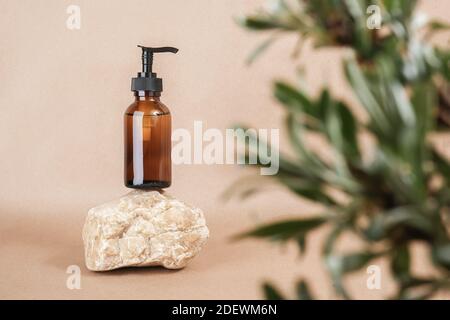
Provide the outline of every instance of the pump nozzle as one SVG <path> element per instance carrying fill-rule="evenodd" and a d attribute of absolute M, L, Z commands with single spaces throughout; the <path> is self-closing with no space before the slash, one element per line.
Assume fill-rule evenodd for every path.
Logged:
<path fill-rule="evenodd" d="M 137 78 L 133 78 L 131 88 L 132 91 L 147 91 L 162 92 L 162 79 L 156 77 L 156 73 L 153 73 L 152 67 L 153 63 L 153 54 L 156 53 L 168 52 L 173 53 L 177 53 L 179 49 L 172 47 L 147 47 L 138 45 L 142 50 L 142 72 L 139 72 Z"/>
<path fill-rule="evenodd" d="M 142 48 L 142 72 L 148 74 L 152 74 L 153 54 L 154 53 L 169 52 L 173 53 L 177 53 L 179 49 L 172 47 L 157 47 L 155 48 L 138 45 L 138 47 Z"/>

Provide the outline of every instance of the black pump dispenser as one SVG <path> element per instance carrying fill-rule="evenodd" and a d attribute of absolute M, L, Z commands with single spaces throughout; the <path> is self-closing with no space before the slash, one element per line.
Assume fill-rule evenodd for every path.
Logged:
<path fill-rule="evenodd" d="M 158 93 L 163 91 L 162 79 L 157 77 L 157 74 L 153 72 L 152 68 L 153 62 L 153 53 L 159 53 L 166 52 L 177 53 L 179 49 L 172 47 L 145 47 L 138 44 L 138 47 L 142 48 L 142 72 L 138 72 L 137 77 L 133 78 L 132 77 L 131 88 L 132 91 L 150 91 Z"/>

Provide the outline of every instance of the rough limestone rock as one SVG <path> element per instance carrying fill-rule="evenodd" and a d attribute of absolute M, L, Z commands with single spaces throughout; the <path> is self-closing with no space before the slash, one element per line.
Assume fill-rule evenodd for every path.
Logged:
<path fill-rule="evenodd" d="M 142 191 L 138 190 L 131 192 L 117 200 L 93 208 L 89 210 L 82 233 L 85 251 L 86 266 L 92 271 L 105 271 L 130 266 L 162 266 L 169 269 L 177 269 L 185 267 L 190 260 L 199 252 L 206 242 L 209 234 L 202 211 L 198 208 L 192 207 L 173 197 L 154 191 Z"/>

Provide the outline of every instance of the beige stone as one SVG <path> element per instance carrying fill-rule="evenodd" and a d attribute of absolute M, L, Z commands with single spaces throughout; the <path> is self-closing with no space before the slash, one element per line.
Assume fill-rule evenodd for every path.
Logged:
<path fill-rule="evenodd" d="M 119 199 L 93 208 L 89 210 L 82 233 L 84 245 L 86 266 L 92 271 L 105 271 L 130 266 L 142 267 L 147 266 L 161 266 L 171 269 L 177 269 L 185 267 L 189 261 L 197 255 L 206 242 L 209 232 L 202 211 L 198 208 L 190 206 L 171 196 L 155 191 L 143 191 L 137 190 L 129 193 Z"/>

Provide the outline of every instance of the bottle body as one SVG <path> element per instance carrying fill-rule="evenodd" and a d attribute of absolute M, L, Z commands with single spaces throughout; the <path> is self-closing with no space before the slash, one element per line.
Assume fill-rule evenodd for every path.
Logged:
<path fill-rule="evenodd" d="M 124 116 L 124 182 L 126 187 L 144 189 L 158 189 L 170 187 L 171 182 L 171 116 L 169 110 L 159 99 L 159 95 L 155 95 L 151 92 L 135 92 L 135 102 L 128 107 Z"/>

